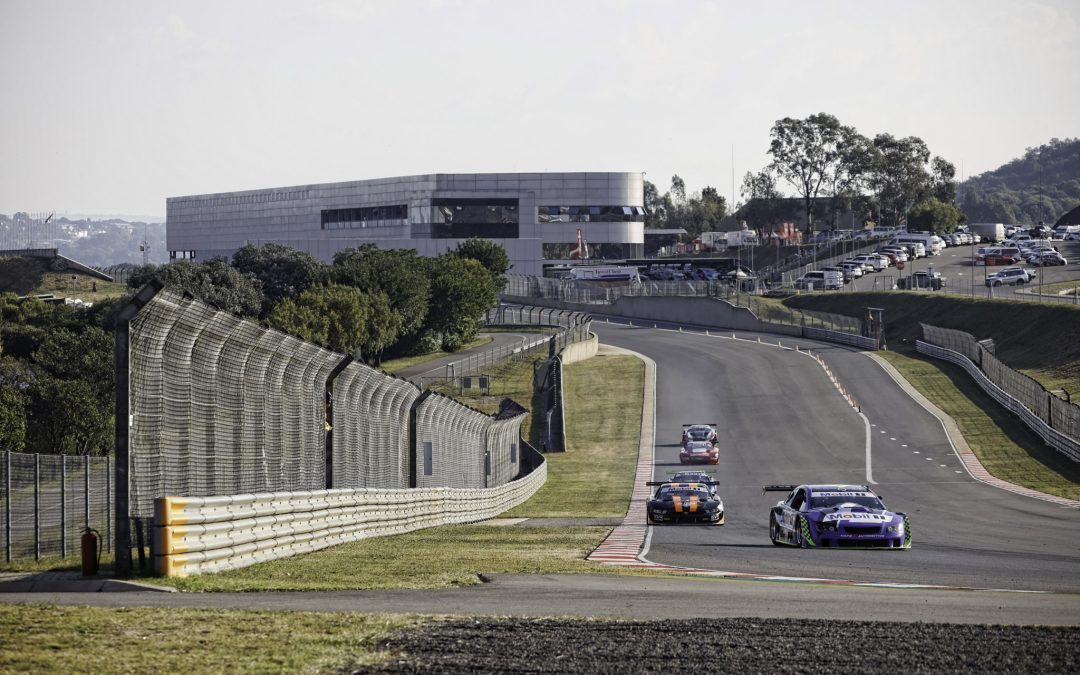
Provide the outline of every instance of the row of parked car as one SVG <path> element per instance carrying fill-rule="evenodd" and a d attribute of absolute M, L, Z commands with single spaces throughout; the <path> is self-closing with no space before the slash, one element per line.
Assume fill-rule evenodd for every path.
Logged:
<path fill-rule="evenodd" d="M 999 245 L 983 247 L 977 250 L 974 264 L 979 266 L 1006 265 L 1013 265 L 1024 262 L 1037 266 L 1067 265 L 1068 261 L 1049 240 L 1041 239 L 1031 239 L 1029 240 L 1007 240 Z"/>
<path fill-rule="evenodd" d="M 910 243 L 905 245 L 895 245 L 885 246 L 872 253 L 858 255 L 844 260 L 838 265 L 808 272 L 794 282 L 796 288 L 810 290 L 833 290 L 841 288 L 844 284 L 870 273 L 881 271 L 895 265 L 926 256 L 928 252 L 923 243 Z"/>

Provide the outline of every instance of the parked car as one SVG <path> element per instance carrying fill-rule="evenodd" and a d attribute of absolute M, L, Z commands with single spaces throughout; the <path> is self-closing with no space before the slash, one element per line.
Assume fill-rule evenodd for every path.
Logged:
<path fill-rule="evenodd" d="M 840 273 L 844 283 L 849 283 L 854 277 L 850 267 L 838 266 L 829 266 L 822 269 L 826 271 L 835 271 Z"/>
<path fill-rule="evenodd" d="M 799 289 L 812 290 L 837 290 L 841 288 L 843 283 L 841 274 L 835 271 L 817 270 L 811 270 L 795 281 L 795 287 Z"/>
<path fill-rule="evenodd" d="M 1069 261 L 1056 251 L 1042 251 L 1032 255 L 1031 263 L 1040 266 L 1046 266 L 1067 265 Z"/>
<path fill-rule="evenodd" d="M 861 278 L 864 274 L 863 268 L 860 264 L 844 262 L 846 263 L 841 263 L 841 267 L 854 279 Z"/>
<path fill-rule="evenodd" d="M 1036 275 L 1033 271 L 1018 267 L 1007 267 L 991 275 L 986 278 L 985 283 L 987 287 L 996 287 L 1004 285 L 1019 285 L 1027 283 L 1034 279 Z"/>
<path fill-rule="evenodd" d="M 948 281 L 940 273 L 936 272 L 931 273 L 926 271 L 915 272 L 915 273 L 898 278 L 894 288 L 901 290 L 928 289 L 935 290 L 939 290 L 945 286 Z"/>

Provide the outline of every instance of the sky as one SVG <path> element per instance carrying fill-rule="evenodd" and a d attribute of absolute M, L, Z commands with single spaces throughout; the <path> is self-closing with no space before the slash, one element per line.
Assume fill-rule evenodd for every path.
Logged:
<path fill-rule="evenodd" d="M 901 2 L 754 2 L 690 0 L 421 0 L 163 1 L 155 0 L 0 0 L 0 213 L 54 211 L 60 214 L 126 214 L 163 217 L 169 196 L 432 173 L 583 171 L 641 171 L 664 192 L 677 172 L 692 193 L 709 184 L 737 202 L 742 175 L 768 164 L 769 130 L 777 119 L 827 112 L 866 135 L 917 136 L 969 176 L 993 169 L 1051 138 L 1080 137 L 1080 3 L 1075 0 L 908 0 Z"/>

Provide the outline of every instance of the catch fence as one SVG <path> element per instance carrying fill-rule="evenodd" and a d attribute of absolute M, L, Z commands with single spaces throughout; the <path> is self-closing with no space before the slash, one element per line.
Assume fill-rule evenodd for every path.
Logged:
<path fill-rule="evenodd" d="M 111 487 L 112 463 L 109 457 L 28 454 L 4 452 L 0 462 L 0 510 L 3 518 L 2 543 L 6 563 L 16 559 L 71 555 L 78 553 L 81 534 L 89 527 L 99 533 L 99 540 L 106 550 L 111 550 L 113 500 Z"/>
<path fill-rule="evenodd" d="M 926 342 L 964 356 L 993 384 L 1014 399 L 1048 427 L 1080 443 L 1080 407 L 1050 392 L 1036 380 L 1007 366 L 995 356 L 990 342 L 981 342 L 969 333 L 922 324 L 924 338 Z"/>

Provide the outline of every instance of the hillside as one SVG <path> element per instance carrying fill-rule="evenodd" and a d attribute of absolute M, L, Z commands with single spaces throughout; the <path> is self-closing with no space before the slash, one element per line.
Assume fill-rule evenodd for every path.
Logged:
<path fill-rule="evenodd" d="M 1026 151 L 1023 157 L 1013 160 L 997 169 L 966 180 L 961 189 L 961 205 L 969 222 L 993 222 L 1031 224 L 1042 222 L 1052 224 L 1062 215 L 1080 204 L 1080 139 L 1052 139 L 1049 143 Z"/>
<path fill-rule="evenodd" d="M 1080 317 L 1080 306 L 1019 301 L 987 300 L 958 296 L 892 292 L 878 293 L 847 293 L 793 296 L 783 302 L 790 307 L 863 317 L 867 306 L 884 308 L 887 341 L 890 349 L 905 349 L 904 339 L 910 345 L 922 337 L 920 323 L 966 331 L 981 339 L 994 338 L 997 356 L 1010 366 L 1028 373 L 1049 388 L 1063 387 L 1075 395 L 1080 393 Z"/>

